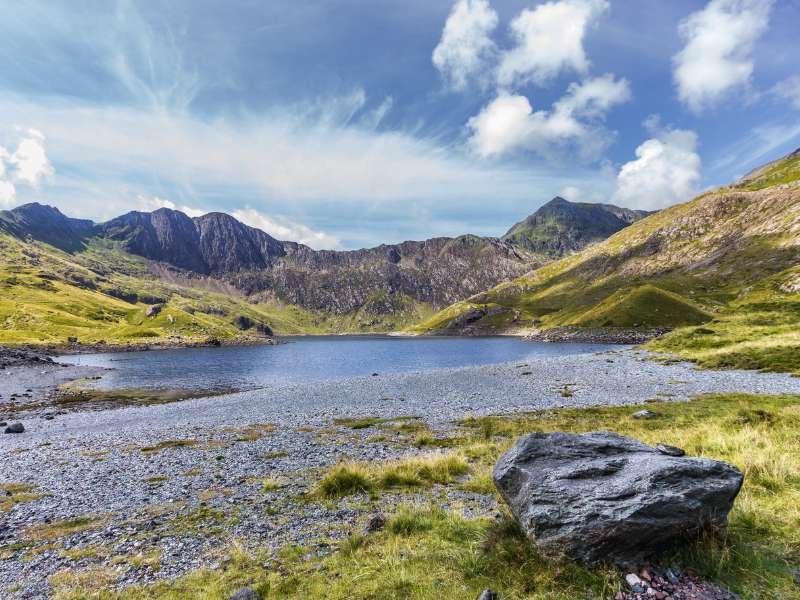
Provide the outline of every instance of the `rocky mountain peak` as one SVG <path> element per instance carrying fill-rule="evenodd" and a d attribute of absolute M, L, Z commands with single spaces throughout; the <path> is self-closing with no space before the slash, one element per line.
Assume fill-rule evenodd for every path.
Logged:
<path fill-rule="evenodd" d="M 533 252 L 556 258 L 582 249 L 589 244 L 606 238 L 651 213 L 606 204 L 584 203 L 573 203 L 557 195 L 522 221 L 516 224 L 504 235 L 502 239 Z"/>
<path fill-rule="evenodd" d="M 20 206 L 8 211 L 0 211 L 0 228 L 17 237 L 21 238 L 30 237 L 68 252 L 75 252 L 85 247 L 84 239 L 91 234 L 93 225 L 92 221 L 67 217 L 60 210 L 55 207 L 34 202 Z"/>

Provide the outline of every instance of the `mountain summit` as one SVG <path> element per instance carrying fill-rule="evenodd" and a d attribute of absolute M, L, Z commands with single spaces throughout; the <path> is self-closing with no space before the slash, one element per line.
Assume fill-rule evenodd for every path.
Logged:
<path fill-rule="evenodd" d="M 581 250 L 589 244 L 603 240 L 651 213 L 645 211 L 628 209 L 607 204 L 583 203 L 573 203 L 561 197 L 555 197 L 521 222 L 517 223 L 501 238 L 532 252 L 553 258 L 557 258 Z"/>

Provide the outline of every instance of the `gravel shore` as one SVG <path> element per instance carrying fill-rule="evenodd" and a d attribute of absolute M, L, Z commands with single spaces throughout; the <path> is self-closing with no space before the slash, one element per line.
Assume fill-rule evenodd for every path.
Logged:
<path fill-rule="evenodd" d="M 366 517 L 356 496 L 333 505 L 296 501 L 315 481 L 315 470 L 343 459 L 384 460 L 419 452 L 412 447 L 374 439 L 375 431 L 332 427 L 333 418 L 373 416 L 384 418 L 416 416 L 444 434 L 454 427 L 453 420 L 469 415 L 498 414 L 565 406 L 637 404 L 649 399 L 682 400 L 706 392 L 800 393 L 800 377 L 739 371 L 699 371 L 689 364 L 658 364 L 636 350 L 622 349 L 592 355 L 547 357 L 525 364 L 506 364 L 356 378 L 332 382 L 276 387 L 168 404 L 59 415 L 53 420 L 26 419 L 24 435 L 0 434 L 1 483 L 26 483 L 37 497 L 0 511 L 0 598 L 47 598 L 49 576 L 63 569 L 105 568 L 112 563 L 118 586 L 178 575 L 218 560 L 218 551 L 233 536 L 255 546 L 278 546 L 288 541 L 308 544 L 322 537 L 344 536 Z M 434 489 L 441 503 L 479 514 L 495 510 L 491 497 L 446 489 Z M 85 516 L 86 526 L 49 544 L 35 538 L 42 526 Z M 89 546 L 103 548 L 100 558 L 79 557 L 69 550 Z M 265 493 L 260 477 L 280 478 L 283 486 Z M 140 556 L 158 553 L 158 567 L 125 558 Z M 397 499 L 388 494 L 382 501 L 390 505 Z M 327 542 L 317 548 L 325 553 Z"/>

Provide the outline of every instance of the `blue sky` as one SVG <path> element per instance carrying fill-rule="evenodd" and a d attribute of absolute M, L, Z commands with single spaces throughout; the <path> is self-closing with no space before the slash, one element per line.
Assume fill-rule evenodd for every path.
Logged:
<path fill-rule="evenodd" d="M 572 200 L 612 202 L 638 208 L 661 208 L 738 177 L 757 165 L 800 146 L 800 2 L 761 0 L 553 0 L 549 2 L 472 0 L 290 1 L 279 0 L 63 1 L 2 3 L 0 15 L 0 206 L 7 207 L 34 200 L 56 205 L 68 214 L 102 220 L 127 211 L 175 207 L 194 214 L 221 209 L 282 239 L 297 239 L 318 248 L 348 248 L 460 233 L 497 235 L 558 193 Z"/>

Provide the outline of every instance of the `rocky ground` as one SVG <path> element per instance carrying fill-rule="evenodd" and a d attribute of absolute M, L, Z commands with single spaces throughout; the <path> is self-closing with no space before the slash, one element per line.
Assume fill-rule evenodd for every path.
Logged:
<path fill-rule="evenodd" d="M 34 411 L 43 416 L 51 416 L 59 411 L 51 402 L 57 393 L 57 386 L 77 379 L 101 376 L 102 370 L 94 368 L 59 364 L 39 350 L 17 349 L 0 346 L 0 422 L 14 419 L 16 414 L 24 414 Z"/>
<path fill-rule="evenodd" d="M 109 577 L 120 586 L 178 575 L 219 560 L 219 551 L 234 537 L 246 545 L 277 548 L 288 542 L 300 543 L 317 553 L 331 552 L 331 540 L 347 535 L 376 511 L 375 501 L 355 495 L 339 501 L 315 502 L 302 497 L 318 480 L 320 469 L 344 459 L 384 460 L 421 452 L 410 444 L 399 427 L 355 429 L 333 419 L 372 416 L 384 418 L 418 417 L 442 436 L 451 435 L 458 426 L 452 421 L 469 414 L 495 414 L 562 406 L 639 403 L 648 398 L 681 400 L 702 392 L 745 391 L 760 393 L 800 393 L 800 379 L 774 374 L 698 371 L 688 364 L 661 365 L 634 351 L 622 350 L 589 356 L 549 357 L 527 364 L 510 364 L 358 378 L 341 381 L 270 388 L 175 403 L 56 415 L 52 420 L 33 416 L 24 418 L 25 433 L 0 435 L 0 487 L 8 496 L 0 498 L 0 597 L 12 599 L 48 597 L 48 578 L 67 569 Z M 497 510 L 494 497 L 447 487 L 434 487 L 418 494 L 402 493 L 402 502 L 435 498 L 436 503 L 471 514 L 490 514 Z M 391 493 L 379 499 L 389 513 L 399 498 Z"/>

